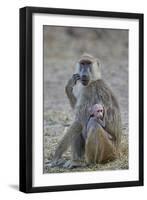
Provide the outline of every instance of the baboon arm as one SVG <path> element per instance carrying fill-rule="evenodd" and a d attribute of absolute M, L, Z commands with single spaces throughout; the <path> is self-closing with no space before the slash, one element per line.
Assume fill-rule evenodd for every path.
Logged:
<path fill-rule="evenodd" d="M 110 107 L 107 107 L 106 109 L 105 118 L 106 122 L 106 126 L 104 128 L 106 131 L 107 132 L 112 136 L 112 139 L 116 145 L 117 146 L 119 146 L 121 138 L 122 130 L 121 118 L 119 108 L 113 107 L 114 108 Z"/>
<path fill-rule="evenodd" d="M 74 139 L 75 141 L 75 137 L 76 137 L 81 134 L 82 130 L 82 125 L 77 121 L 75 121 L 69 128 L 64 136 L 61 140 L 55 152 L 53 159 L 53 161 L 56 161 L 60 159 L 62 155 L 68 148 L 71 144 Z"/>
<path fill-rule="evenodd" d="M 110 134 L 114 140 L 116 140 L 115 131 L 115 127 L 113 123 L 107 123 L 105 127 L 104 126 L 104 130 Z"/>
<path fill-rule="evenodd" d="M 65 91 L 69 100 L 71 107 L 74 108 L 77 100 L 76 99 L 76 98 L 73 93 L 73 88 L 75 84 L 73 79 L 71 78 L 68 82 L 65 88 Z"/>
<path fill-rule="evenodd" d="M 103 120 L 99 119 L 98 120 L 99 123 L 104 129 L 106 125 L 105 121 L 105 117 Z"/>
<path fill-rule="evenodd" d="M 119 146 L 121 139 L 122 130 L 121 129 L 121 123 L 118 121 L 120 120 L 117 121 L 113 122 L 115 121 L 109 122 L 107 123 L 106 121 L 106 125 L 105 128 L 104 128 L 106 132 L 107 132 L 112 136 L 112 140 L 113 140 L 117 147 L 119 147 Z"/>

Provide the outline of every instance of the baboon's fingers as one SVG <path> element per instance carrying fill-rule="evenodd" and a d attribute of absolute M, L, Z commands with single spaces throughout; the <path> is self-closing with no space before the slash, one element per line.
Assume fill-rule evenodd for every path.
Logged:
<path fill-rule="evenodd" d="M 77 80 L 80 80 L 80 75 L 78 74 L 73 74 L 73 76 L 72 77 L 76 85 Z"/>

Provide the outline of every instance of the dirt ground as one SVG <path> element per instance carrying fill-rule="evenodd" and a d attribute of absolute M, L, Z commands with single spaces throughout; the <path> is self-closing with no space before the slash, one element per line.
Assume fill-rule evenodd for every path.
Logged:
<path fill-rule="evenodd" d="M 84 171 L 98 170 L 127 169 L 128 167 L 128 30 L 99 29 L 81 28 L 59 27 L 44 26 L 43 32 L 44 34 L 44 137 L 44 159 L 43 163 L 44 167 L 44 173 L 59 172 Z M 74 169 L 70 170 L 62 168 L 51 168 L 47 167 L 48 162 L 50 161 L 60 139 L 62 138 L 66 128 L 70 125 L 73 119 L 73 114 L 64 90 L 67 81 L 72 75 L 74 71 L 74 64 L 79 57 L 84 52 L 88 53 L 100 59 L 102 68 L 102 77 L 112 89 L 118 99 L 121 111 L 122 121 L 122 127 L 123 131 L 120 156 L 117 160 L 106 164 Z M 70 149 L 62 156 L 66 160 L 70 160 Z"/>

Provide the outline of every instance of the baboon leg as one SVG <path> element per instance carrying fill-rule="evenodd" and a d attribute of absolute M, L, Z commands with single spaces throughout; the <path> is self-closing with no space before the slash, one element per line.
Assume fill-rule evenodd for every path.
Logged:
<path fill-rule="evenodd" d="M 82 135 L 82 131 L 81 133 L 80 131 L 81 134 L 78 134 L 74 139 L 73 141 L 72 139 L 71 150 L 72 156 L 71 161 L 67 161 L 64 165 L 65 168 L 72 168 L 81 167 L 85 167 L 85 163 L 83 163 L 84 156 L 85 152 L 85 141 Z"/>
<path fill-rule="evenodd" d="M 85 143 L 84 139 L 82 135 L 82 133 L 76 137 L 75 140 L 72 141 L 72 159 L 75 160 L 79 160 L 80 158 L 80 161 L 83 157 L 85 152 Z"/>
<path fill-rule="evenodd" d="M 85 155 L 86 163 L 89 164 L 93 164 L 95 160 L 96 146 L 94 143 L 96 134 L 90 133 L 89 132 L 90 136 L 88 139 L 87 139 L 85 147 Z"/>
<path fill-rule="evenodd" d="M 53 159 L 52 166 L 57 165 L 58 165 L 58 162 L 64 152 L 65 152 L 75 139 L 82 131 L 82 126 L 79 122 L 75 121 L 69 128 L 64 136 L 61 140 L 55 151 L 55 153 Z"/>

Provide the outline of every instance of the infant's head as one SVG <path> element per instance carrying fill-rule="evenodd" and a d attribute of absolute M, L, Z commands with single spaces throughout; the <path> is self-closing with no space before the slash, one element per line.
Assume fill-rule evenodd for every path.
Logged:
<path fill-rule="evenodd" d="M 104 106 L 103 108 L 102 104 L 94 104 L 90 110 L 91 117 L 92 116 L 93 116 L 99 119 L 103 119 L 104 115 Z"/>

